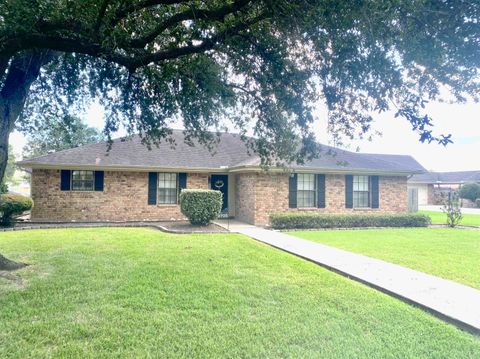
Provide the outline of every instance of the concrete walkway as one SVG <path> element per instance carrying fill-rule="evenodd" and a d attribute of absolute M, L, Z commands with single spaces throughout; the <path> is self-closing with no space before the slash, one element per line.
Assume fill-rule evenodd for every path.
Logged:
<path fill-rule="evenodd" d="M 415 304 L 452 323 L 464 329 L 480 334 L 480 290 L 394 264 L 291 236 L 283 233 L 264 229 L 236 221 L 222 221 L 215 222 L 232 232 L 240 233 L 272 246 L 306 259 L 406 301 Z"/>

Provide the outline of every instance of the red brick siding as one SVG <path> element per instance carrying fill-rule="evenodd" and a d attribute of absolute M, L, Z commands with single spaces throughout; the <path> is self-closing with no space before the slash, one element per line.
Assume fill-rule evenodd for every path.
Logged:
<path fill-rule="evenodd" d="M 37 221 L 131 221 L 184 219 L 178 205 L 147 205 L 148 172 L 137 172 L 105 171 L 104 192 L 60 191 L 60 170 L 50 170 L 34 169 L 32 175 L 32 196 L 35 205 L 32 211 L 32 220 Z M 187 174 L 187 188 L 208 188 L 208 174 Z"/>
<path fill-rule="evenodd" d="M 268 224 L 270 214 L 275 212 L 298 211 L 311 211 L 325 213 L 393 213 L 406 212 L 408 208 L 407 177 L 395 177 L 381 176 L 379 182 L 379 209 L 351 209 L 345 208 L 345 175 L 326 175 L 326 208 L 292 209 L 288 208 L 288 174 L 279 174 L 275 175 L 260 173 L 245 173 L 236 175 L 237 219 L 260 225 Z"/>

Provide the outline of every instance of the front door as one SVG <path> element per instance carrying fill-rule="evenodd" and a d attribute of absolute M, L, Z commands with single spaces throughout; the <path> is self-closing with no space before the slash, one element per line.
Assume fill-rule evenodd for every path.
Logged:
<path fill-rule="evenodd" d="M 228 175 L 211 175 L 211 189 L 221 191 L 223 195 L 223 201 L 222 206 L 221 217 L 227 217 L 228 215 Z"/>

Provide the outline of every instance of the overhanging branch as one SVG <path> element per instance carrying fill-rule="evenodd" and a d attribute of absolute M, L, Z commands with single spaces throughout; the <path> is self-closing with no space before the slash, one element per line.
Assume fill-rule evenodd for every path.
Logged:
<path fill-rule="evenodd" d="M 163 33 L 167 29 L 183 21 L 199 19 L 218 20 L 223 20 L 228 15 L 239 11 L 251 2 L 251 0 L 238 0 L 230 4 L 225 5 L 213 10 L 191 8 L 182 12 L 177 13 L 158 25 L 154 30 L 144 36 L 134 39 L 129 42 L 129 45 L 136 48 L 142 48 L 151 42 L 155 40 L 155 38 Z"/>

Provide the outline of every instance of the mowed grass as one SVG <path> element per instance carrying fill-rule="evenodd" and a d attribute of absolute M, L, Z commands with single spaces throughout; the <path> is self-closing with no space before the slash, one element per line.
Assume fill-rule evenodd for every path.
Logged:
<path fill-rule="evenodd" d="M 33 265 L 16 273 L 24 279 L 23 287 L 0 278 L 0 358 L 102 358 L 106 357 L 205 358 L 256 358 L 294 357 L 302 358 L 480 358 L 480 338 L 460 330 L 419 309 L 308 262 L 242 236 L 229 234 L 203 235 L 173 235 L 147 229 L 111 229 L 92 229 L 41 230 L 0 233 L 0 251 L 14 259 L 25 261 Z"/>
<path fill-rule="evenodd" d="M 444 212 L 428 211 L 418 211 L 419 214 L 424 214 L 430 216 L 432 223 L 439 224 L 446 224 L 447 222 L 447 217 L 445 213 Z M 480 215 L 476 214 L 463 214 L 463 217 L 460 223 L 460 225 L 476 226 L 480 226 Z"/>
<path fill-rule="evenodd" d="M 394 229 L 360 230 L 308 231 L 289 233 L 295 236 L 387 261 L 465 284 L 473 287 L 480 288 L 480 230 L 476 230 L 441 228 L 423 228 L 421 229 Z"/>

